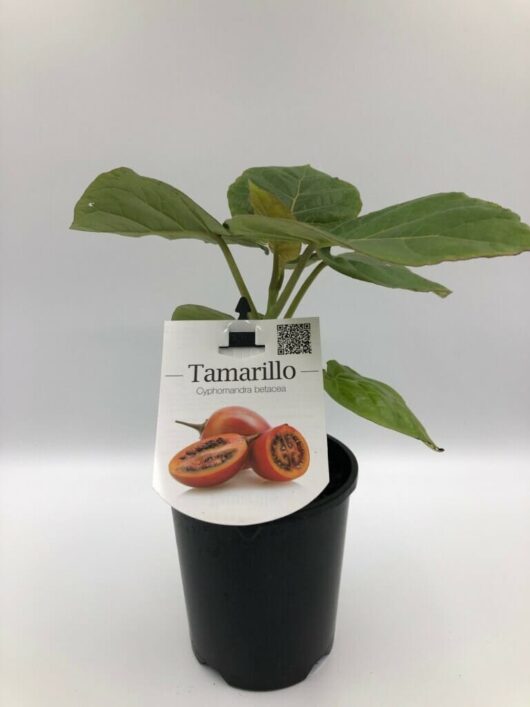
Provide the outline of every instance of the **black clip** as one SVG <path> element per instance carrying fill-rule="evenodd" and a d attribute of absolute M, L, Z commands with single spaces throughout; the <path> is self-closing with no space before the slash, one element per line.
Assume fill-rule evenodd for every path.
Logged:
<path fill-rule="evenodd" d="M 236 306 L 235 310 L 239 315 L 238 320 L 248 320 L 248 315 L 250 311 L 250 306 L 246 297 L 242 296 L 239 300 Z"/>
<path fill-rule="evenodd" d="M 256 344 L 255 337 L 255 330 L 249 331 L 232 331 L 229 327 L 228 338 L 228 346 L 220 346 L 219 349 L 234 348 L 256 348 L 263 349 L 264 347 Z M 250 311 L 250 307 L 246 297 L 241 297 L 237 304 L 235 310 L 239 315 L 238 322 L 239 320 L 248 321 L 248 315 Z"/>

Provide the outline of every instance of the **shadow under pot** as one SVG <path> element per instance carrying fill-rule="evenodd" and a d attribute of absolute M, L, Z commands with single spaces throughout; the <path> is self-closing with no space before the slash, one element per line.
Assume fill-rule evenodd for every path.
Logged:
<path fill-rule="evenodd" d="M 320 495 L 308 505 L 292 514 L 269 522 L 244 526 L 230 526 L 203 522 L 172 509 L 193 652 L 199 662 L 217 670 L 227 683 L 238 688 L 257 691 L 284 688 L 304 680 L 316 662 L 331 651 L 334 635 L 349 497 L 356 486 L 358 467 L 355 457 L 344 444 L 328 435 L 328 451 L 330 482 Z"/>

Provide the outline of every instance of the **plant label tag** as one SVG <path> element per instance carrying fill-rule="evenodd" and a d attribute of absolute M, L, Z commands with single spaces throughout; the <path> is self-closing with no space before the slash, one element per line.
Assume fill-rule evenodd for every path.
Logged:
<path fill-rule="evenodd" d="M 323 491 L 329 480 L 319 322 L 318 317 L 282 320 L 222 321 L 165 321 L 153 485 L 162 498 L 180 512 L 207 522 L 229 525 L 247 525 L 265 522 L 290 514 L 307 505 Z"/>

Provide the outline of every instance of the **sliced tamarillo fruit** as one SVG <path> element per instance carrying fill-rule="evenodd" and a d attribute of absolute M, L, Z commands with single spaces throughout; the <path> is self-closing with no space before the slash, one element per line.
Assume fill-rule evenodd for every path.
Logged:
<path fill-rule="evenodd" d="M 178 420 L 174 421 L 197 430 L 202 438 L 228 433 L 235 433 L 246 436 L 264 432 L 270 428 L 270 424 L 262 417 L 257 413 L 247 408 L 239 406 L 229 406 L 216 410 L 204 423 L 191 423 Z"/>
<path fill-rule="evenodd" d="M 228 433 L 203 438 L 184 448 L 173 457 L 169 464 L 169 472 L 178 481 L 191 487 L 205 487 L 221 484 L 233 476 L 240 470 L 248 466 L 248 447 L 247 440 L 239 434 Z"/>
<path fill-rule="evenodd" d="M 255 472 L 264 478 L 274 481 L 290 481 L 303 475 L 308 469 L 310 458 L 309 445 L 301 433 L 293 427 L 286 423 L 268 430 L 262 434 L 250 445 L 250 463 Z"/>

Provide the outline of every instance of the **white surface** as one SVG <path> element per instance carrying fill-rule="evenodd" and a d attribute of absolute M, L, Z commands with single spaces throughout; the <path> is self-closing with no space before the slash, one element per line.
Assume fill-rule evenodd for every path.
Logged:
<path fill-rule="evenodd" d="M 5 460 L 0 502 L 2 522 L 0 554 L 0 702 L 3 707 L 102 707 L 276 705 L 314 705 L 378 707 L 527 707 L 530 701 L 530 479 L 527 456 L 436 455 L 420 450 L 395 462 L 390 456 L 362 456 L 359 487 L 352 497 L 335 646 L 331 655 L 303 684 L 275 693 L 248 693 L 228 688 L 216 673 L 199 665 L 191 653 L 170 512 L 150 488 L 151 456 Z M 128 496 L 121 495 L 124 482 L 129 486 Z"/>

